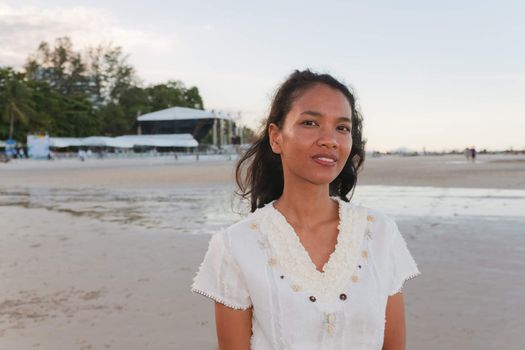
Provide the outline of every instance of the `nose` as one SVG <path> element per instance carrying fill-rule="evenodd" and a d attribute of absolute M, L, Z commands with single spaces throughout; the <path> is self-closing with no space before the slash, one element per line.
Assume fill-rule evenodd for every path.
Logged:
<path fill-rule="evenodd" d="M 338 145 L 338 143 L 336 137 L 335 132 L 330 130 L 324 130 L 323 132 L 322 130 L 317 141 L 318 146 L 323 147 L 325 147 L 331 149 L 337 149 Z"/>

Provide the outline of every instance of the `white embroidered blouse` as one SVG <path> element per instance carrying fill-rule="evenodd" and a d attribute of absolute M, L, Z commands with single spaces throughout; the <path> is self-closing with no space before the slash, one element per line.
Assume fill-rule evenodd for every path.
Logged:
<path fill-rule="evenodd" d="M 282 349 L 345 349 L 380 350 L 383 344 L 387 297 L 400 292 L 405 281 L 420 274 L 418 269 L 395 222 L 389 217 L 371 209 L 354 205 L 333 197 L 339 204 L 339 231 L 335 249 L 320 273 L 316 268 L 292 227 L 271 202 L 222 232 L 212 236 L 206 255 L 193 281 L 192 290 L 234 309 L 246 309 L 253 306 L 251 349 L 259 350 Z"/>

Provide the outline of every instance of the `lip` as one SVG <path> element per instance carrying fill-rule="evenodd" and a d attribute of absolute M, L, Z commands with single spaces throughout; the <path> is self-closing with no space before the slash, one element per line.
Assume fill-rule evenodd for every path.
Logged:
<path fill-rule="evenodd" d="M 311 157 L 317 163 L 323 166 L 330 167 L 332 167 L 336 165 L 338 160 L 338 157 L 332 154 L 317 154 Z"/>

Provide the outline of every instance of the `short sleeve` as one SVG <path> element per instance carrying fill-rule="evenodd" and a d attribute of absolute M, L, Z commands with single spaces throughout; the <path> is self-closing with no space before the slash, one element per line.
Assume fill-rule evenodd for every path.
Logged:
<path fill-rule="evenodd" d="M 192 291 L 203 295 L 215 301 L 231 308 L 245 310 L 252 306 L 250 296 L 240 268 L 228 249 L 225 241 L 227 238 L 225 231 L 212 236 L 209 243 L 208 249 L 196 275 L 193 280 Z"/>
<path fill-rule="evenodd" d="M 417 265 L 408 249 L 406 242 L 400 232 L 396 223 L 392 220 L 391 222 L 389 236 L 390 240 L 389 249 L 390 277 L 389 290 L 389 297 L 399 292 L 401 292 L 405 281 L 420 275 L 420 272 Z"/>

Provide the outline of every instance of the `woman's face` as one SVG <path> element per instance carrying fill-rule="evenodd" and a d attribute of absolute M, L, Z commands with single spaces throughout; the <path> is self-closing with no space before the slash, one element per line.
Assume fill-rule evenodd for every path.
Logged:
<path fill-rule="evenodd" d="M 290 111 L 286 116 L 281 130 L 274 124 L 270 124 L 269 130 L 270 144 L 274 153 L 280 154 L 286 183 L 292 181 L 301 180 L 318 185 L 331 183 L 341 172 L 350 154 L 352 146 L 351 125 L 351 107 L 348 100 L 340 91 L 323 84 L 316 84 L 305 91 L 293 103 Z"/>

